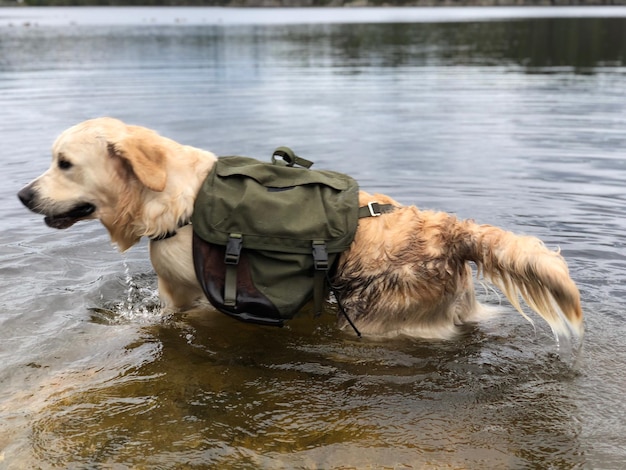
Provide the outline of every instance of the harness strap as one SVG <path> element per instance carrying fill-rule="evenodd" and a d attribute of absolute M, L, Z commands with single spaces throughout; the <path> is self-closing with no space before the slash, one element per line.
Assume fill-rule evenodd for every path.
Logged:
<path fill-rule="evenodd" d="M 385 213 L 391 212 L 397 208 L 397 207 L 391 204 L 380 204 L 377 202 L 371 202 L 364 206 L 359 207 L 358 212 L 358 218 L 377 217 Z"/>
<path fill-rule="evenodd" d="M 167 239 L 172 237 L 176 235 L 177 234 L 177 230 L 185 226 L 190 224 L 192 222 L 188 219 L 186 219 L 179 222 L 176 230 L 169 231 L 163 234 L 160 234 L 150 237 L 151 242 L 152 241 L 158 241 Z"/>

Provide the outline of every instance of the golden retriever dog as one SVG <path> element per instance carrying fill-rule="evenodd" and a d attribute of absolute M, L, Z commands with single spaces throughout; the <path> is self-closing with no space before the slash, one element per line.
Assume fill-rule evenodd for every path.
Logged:
<path fill-rule="evenodd" d="M 519 312 L 526 317 L 520 299 L 547 321 L 555 334 L 567 337 L 582 335 L 583 322 L 579 291 L 569 275 L 567 265 L 559 253 L 546 248 L 539 239 L 529 236 L 519 236 L 490 225 L 479 225 L 443 212 L 423 211 L 414 206 L 402 206 L 387 196 L 360 192 L 361 206 L 373 201 L 399 206 L 396 210 L 374 217 L 360 219 L 353 244 L 339 258 L 335 280 L 339 299 L 358 328 L 364 334 L 382 336 L 402 334 L 428 338 L 451 338 L 462 324 L 479 320 L 484 309 L 475 298 L 471 261 L 477 268 L 477 273 L 500 289 Z M 113 243 L 123 252 L 144 237 L 150 237 L 150 258 L 158 278 L 159 295 L 166 311 L 183 311 L 207 300 L 196 278 L 192 256 L 192 228 L 189 224 L 197 192 L 217 158 L 213 153 L 178 143 L 144 127 L 129 125 L 112 118 L 99 118 L 83 122 L 64 131 L 53 144 L 51 167 L 19 192 L 18 196 L 27 208 L 44 216 L 48 226 L 64 230 L 80 220 L 97 219 L 107 228 Z M 339 315 L 339 327 L 346 328 L 346 320 Z"/>

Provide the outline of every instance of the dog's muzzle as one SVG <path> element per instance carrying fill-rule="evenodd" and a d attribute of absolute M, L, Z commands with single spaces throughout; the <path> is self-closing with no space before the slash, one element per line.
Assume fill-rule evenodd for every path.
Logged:
<path fill-rule="evenodd" d="M 80 203 L 75 205 L 70 209 L 64 212 L 56 214 L 52 214 L 44 210 L 43 206 L 38 199 L 37 194 L 31 183 L 23 188 L 18 193 L 18 197 L 23 204 L 30 210 L 45 216 L 44 221 L 49 227 L 60 229 L 68 228 L 78 221 L 88 217 L 96 211 L 96 206 L 90 203 Z"/>

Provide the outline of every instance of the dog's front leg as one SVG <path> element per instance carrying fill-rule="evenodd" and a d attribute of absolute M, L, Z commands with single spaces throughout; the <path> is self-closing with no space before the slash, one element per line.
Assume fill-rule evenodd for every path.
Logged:
<path fill-rule="evenodd" d="M 195 275 L 192 253 L 192 238 L 193 230 L 190 224 L 177 230 L 176 235 L 169 238 L 150 242 L 150 255 L 152 264 L 158 277 L 159 294 L 165 311 L 172 312 L 185 310 L 195 306 L 204 299 L 204 295 Z"/>

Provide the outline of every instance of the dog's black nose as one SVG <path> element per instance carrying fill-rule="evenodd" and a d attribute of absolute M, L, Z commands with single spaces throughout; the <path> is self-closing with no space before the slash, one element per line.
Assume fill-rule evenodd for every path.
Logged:
<path fill-rule="evenodd" d="M 33 189 L 32 190 L 32 185 L 27 185 L 19 191 L 17 195 L 20 200 L 27 208 L 31 208 L 35 197 L 35 193 Z"/>

